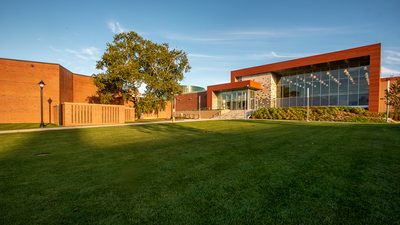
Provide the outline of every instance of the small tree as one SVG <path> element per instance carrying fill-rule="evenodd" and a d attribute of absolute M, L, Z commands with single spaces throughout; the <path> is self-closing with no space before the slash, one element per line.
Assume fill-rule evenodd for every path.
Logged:
<path fill-rule="evenodd" d="M 389 90 L 385 90 L 386 97 L 388 100 L 387 104 L 388 104 L 393 108 L 394 114 L 394 119 L 399 119 L 400 111 L 400 79 L 397 80 L 391 84 Z"/>
<path fill-rule="evenodd" d="M 139 115 L 143 113 L 158 111 L 165 108 L 166 101 L 171 99 L 173 95 L 179 93 L 181 90 L 179 83 L 184 77 L 184 73 L 189 71 L 190 67 L 186 53 L 180 50 L 170 49 L 168 44 L 158 44 L 145 39 L 134 32 L 116 34 L 112 43 L 107 43 L 107 48 L 101 59 L 97 63 L 96 68 L 105 72 L 94 75 L 95 81 L 98 88 L 98 93 L 101 103 L 113 103 L 122 104 L 127 101 L 131 100 Z M 139 89 L 142 85 L 146 85 L 146 89 L 142 96 L 144 101 L 139 105 Z"/>

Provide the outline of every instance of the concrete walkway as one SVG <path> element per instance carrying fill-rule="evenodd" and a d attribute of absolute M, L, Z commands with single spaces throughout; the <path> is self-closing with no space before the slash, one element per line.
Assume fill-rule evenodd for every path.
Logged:
<path fill-rule="evenodd" d="M 130 123 L 122 124 L 116 124 L 98 125 L 78 126 L 68 127 L 64 127 L 44 128 L 22 129 L 12 130 L 8 130 L 0 131 L 0 134 L 24 133 L 31 132 L 38 132 L 53 131 L 62 130 L 81 129 L 96 128 L 109 127 L 130 126 L 136 126 L 152 124 L 162 124 L 175 123 L 196 122 L 214 120 L 216 119 L 186 119 L 184 120 L 175 120 L 177 121 L 173 122 L 170 120 L 163 121 L 145 122 Z"/>

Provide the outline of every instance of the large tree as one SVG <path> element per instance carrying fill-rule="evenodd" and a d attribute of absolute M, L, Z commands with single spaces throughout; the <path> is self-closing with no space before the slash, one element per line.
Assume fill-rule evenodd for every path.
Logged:
<path fill-rule="evenodd" d="M 173 95 L 182 92 L 179 83 L 184 78 L 184 74 L 190 70 L 189 62 L 186 53 L 181 50 L 171 49 L 168 44 L 158 44 L 144 38 L 134 32 L 116 34 L 112 43 L 107 43 L 107 47 L 102 57 L 97 63 L 96 68 L 104 72 L 94 75 L 101 103 L 113 103 L 122 104 L 127 101 L 132 101 L 139 114 L 145 112 L 158 111 L 165 108 L 166 101 L 171 99 Z M 141 104 L 139 104 L 139 89 L 142 85 L 146 85 Z"/>
<path fill-rule="evenodd" d="M 386 97 L 388 100 L 387 105 L 388 103 L 391 107 L 392 106 L 394 113 L 394 119 L 399 119 L 400 111 L 400 79 L 399 79 L 394 82 L 390 84 L 389 90 L 385 90 Z"/>

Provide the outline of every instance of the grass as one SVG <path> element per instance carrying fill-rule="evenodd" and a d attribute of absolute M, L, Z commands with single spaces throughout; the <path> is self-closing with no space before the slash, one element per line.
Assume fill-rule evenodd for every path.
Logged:
<path fill-rule="evenodd" d="M 139 123 L 152 122 L 156 122 L 171 121 L 171 119 L 167 118 L 154 118 L 152 119 L 137 119 L 134 121 L 128 121 L 125 123 Z M 175 120 L 176 121 L 183 120 L 183 118 L 176 117 Z"/>
<path fill-rule="evenodd" d="M 155 122 L 166 121 L 170 121 L 170 119 L 160 118 L 157 118 L 153 119 L 137 119 L 134 121 L 129 121 L 125 123 L 136 123 L 151 122 Z"/>
<path fill-rule="evenodd" d="M 314 123 L 271 121 L 205 121 L 201 122 L 83 129 L 0 135 L 0 224 L 7 224 L 400 224 L 400 126 L 384 124 Z"/>
<path fill-rule="evenodd" d="M 0 123 L 0 131 L 5 130 L 9 130 L 26 129 L 31 129 L 40 128 L 40 124 L 38 123 Z M 58 126 L 54 124 L 45 124 L 45 128 L 49 128 L 56 127 Z"/>

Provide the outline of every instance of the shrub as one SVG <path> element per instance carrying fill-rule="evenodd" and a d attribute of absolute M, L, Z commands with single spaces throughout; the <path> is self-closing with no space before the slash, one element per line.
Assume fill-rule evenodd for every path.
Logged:
<path fill-rule="evenodd" d="M 310 107 L 310 112 L 309 119 L 315 121 L 334 121 L 357 122 L 384 122 L 384 114 L 380 113 L 369 112 L 363 108 L 355 107 Z M 263 108 L 259 109 L 252 114 L 249 118 L 258 119 L 272 119 L 299 120 L 306 120 L 307 114 L 307 109 L 304 107 L 291 107 L 287 108 Z"/>
<path fill-rule="evenodd" d="M 367 111 L 363 108 L 356 107 L 352 108 L 350 110 L 351 113 L 359 114 L 363 114 Z"/>

